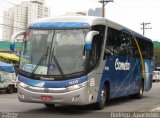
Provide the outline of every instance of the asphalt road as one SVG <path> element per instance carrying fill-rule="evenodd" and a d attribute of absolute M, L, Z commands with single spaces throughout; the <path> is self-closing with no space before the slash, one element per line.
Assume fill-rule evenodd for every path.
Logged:
<path fill-rule="evenodd" d="M 101 117 L 105 117 L 111 113 L 112 112 L 144 112 L 153 111 L 154 113 L 154 109 L 160 107 L 160 82 L 158 83 L 153 83 L 153 87 L 152 88 L 149 92 L 145 93 L 143 98 L 141 99 L 132 99 L 128 97 L 121 98 L 110 100 L 110 101 L 103 110 L 95 110 L 90 106 L 55 106 L 57 107 L 51 109 L 47 108 L 42 104 L 28 103 L 23 103 L 18 101 L 16 93 L 12 94 L 0 94 L 0 111 L 2 112 L 0 116 L 0 117 L 5 118 L 9 118 L 4 116 L 7 115 L 8 115 L 8 113 L 17 113 L 18 111 L 18 114 L 9 114 L 9 115 L 13 115 L 15 116 L 14 118 L 21 117 L 27 118 L 31 116 L 35 116 L 34 117 L 38 116 L 39 118 L 43 117 L 48 118 L 49 116 L 58 118 L 60 117 L 64 118 L 72 116 L 72 117 L 76 116 L 76 118 L 81 117 L 96 117 L 96 118 L 100 116 Z"/>

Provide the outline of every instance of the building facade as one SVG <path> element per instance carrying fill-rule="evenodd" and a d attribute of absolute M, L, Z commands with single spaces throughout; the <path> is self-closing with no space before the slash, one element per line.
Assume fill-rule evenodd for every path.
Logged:
<path fill-rule="evenodd" d="M 89 9 L 88 12 L 88 16 L 95 16 L 102 17 L 102 8 L 96 8 L 94 9 Z"/>
<path fill-rule="evenodd" d="M 9 37 L 7 38 L 6 39 L 7 41 L 10 37 L 11 38 L 10 34 L 13 34 L 13 27 L 12 29 L 13 25 L 14 20 L 13 22 L 14 16 L 14 8 L 9 8 L 9 10 L 8 11 L 4 11 L 3 14 L 3 18 L 4 16 L 3 20 L 3 24 L 2 37 Z"/>
<path fill-rule="evenodd" d="M 87 14 L 85 11 L 83 12 L 67 12 L 63 15 L 66 16 L 86 16 Z"/>
<path fill-rule="evenodd" d="M 11 36 L 12 38 L 13 33 L 17 32 L 21 30 L 25 30 L 30 23 L 37 19 L 45 17 L 48 17 L 50 13 L 49 8 L 45 6 L 44 1 L 45 0 L 32 0 L 28 1 L 22 1 L 21 4 L 16 5 L 15 7 L 11 8 L 3 13 L 3 25 L 4 23 L 2 37 L 3 41 L 11 41 Z"/>

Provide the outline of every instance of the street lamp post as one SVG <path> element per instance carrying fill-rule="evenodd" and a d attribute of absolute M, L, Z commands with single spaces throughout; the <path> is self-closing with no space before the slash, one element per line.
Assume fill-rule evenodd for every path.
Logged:
<path fill-rule="evenodd" d="M 102 17 L 105 17 L 105 5 L 110 2 L 113 2 L 113 0 L 102 0 L 98 1 L 102 4 Z"/>

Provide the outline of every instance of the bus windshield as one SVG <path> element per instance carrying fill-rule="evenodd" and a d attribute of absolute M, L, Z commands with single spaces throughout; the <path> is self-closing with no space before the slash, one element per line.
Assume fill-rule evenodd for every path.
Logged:
<path fill-rule="evenodd" d="M 82 29 L 62 30 L 47 30 L 31 29 L 26 32 L 23 44 L 21 53 L 20 68 L 22 70 L 33 74 L 44 75 L 56 75 L 69 74 L 78 73 L 84 71 L 85 54 L 84 47 L 85 41 L 85 37 L 88 31 L 87 29 Z"/>

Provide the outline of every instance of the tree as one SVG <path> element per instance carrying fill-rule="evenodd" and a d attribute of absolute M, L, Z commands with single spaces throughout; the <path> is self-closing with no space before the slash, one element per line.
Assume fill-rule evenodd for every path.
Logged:
<path fill-rule="evenodd" d="M 154 53 L 155 63 L 155 67 L 158 66 L 160 66 L 160 46 L 156 47 L 154 47 Z"/>

